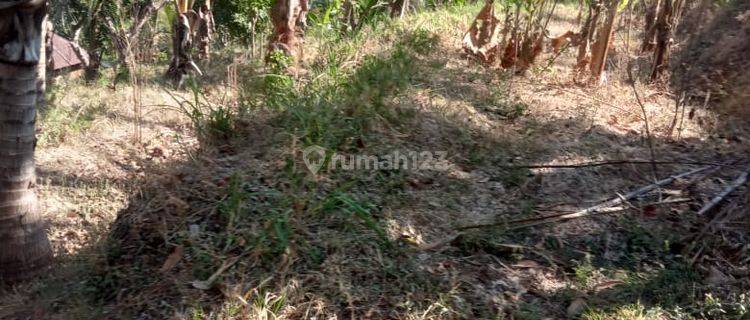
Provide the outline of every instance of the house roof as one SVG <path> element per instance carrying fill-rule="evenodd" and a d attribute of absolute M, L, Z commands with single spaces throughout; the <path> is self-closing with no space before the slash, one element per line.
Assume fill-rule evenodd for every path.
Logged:
<path fill-rule="evenodd" d="M 51 66 L 52 70 L 58 70 L 66 68 L 86 65 L 89 60 L 89 56 L 87 52 L 80 48 L 76 49 L 76 44 L 53 32 L 52 37 L 52 49 Z"/>

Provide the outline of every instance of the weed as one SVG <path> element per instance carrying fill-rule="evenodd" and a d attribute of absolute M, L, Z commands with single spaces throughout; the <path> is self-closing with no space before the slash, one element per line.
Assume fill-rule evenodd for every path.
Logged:
<path fill-rule="evenodd" d="M 270 319 L 278 318 L 275 316 L 279 314 L 286 302 L 286 298 L 284 294 L 278 295 L 278 296 L 268 292 L 264 292 L 260 291 L 255 294 L 252 303 L 254 311 L 253 313 L 259 315 L 263 315 L 263 318 Z"/>
<path fill-rule="evenodd" d="M 494 114 L 503 119 L 512 121 L 524 116 L 528 108 L 528 105 L 522 102 L 511 100 L 503 90 L 492 90 L 492 92 L 483 100 L 481 104 L 477 106 L 480 109 Z"/>
<path fill-rule="evenodd" d="M 412 61 L 414 52 L 404 45 L 398 45 L 387 57 L 366 56 L 360 67 L 350 75 L 346 75 L 339 65 L 345 62 L 338 59 L 339 54 L 331 53 L 324 68 L 313 69 L 321 76 L 312 76 L 314 80 L 297 86 L 290 76 L 282 74 L 283 60 L 272 63 L 270 75 L 264 76 L 264 85 L 257 98 L 246 99 L 252 101 L 262 101 L 267 107 L 282 111 L 277 120 L 306 146 L 317 145 L 333 150 L 352 147 L 352 142 L 365 140 L 371 128 L 377 123 L 386 125 L 403 123 L 409 116 L 402 110 L 388 106 L 388 100 L 410 83 L 414 65 Z M 433 41 L 423 32 L 415 36 L 423 42 Z M 349 46 L 342 46 L 339 50 L 350 50 Z M 258 82 L 250 81 L 246 85 L 253 86 Z"/>
<path fill-rule="evenodd" d="M 203 93 L 197 81 L 193 78 L 188 78 L 186 84 L 192 94 L 192 99 L 181 98 L 167 92 L 178 105 L 178 109 L 191 120 L 197 136 L 203 143 L 224 143 L 236 136 L 237 111 L 229 107 L 218 105 L 209 101 Z"/>
<path fill-rule="evenodd" d="M 723 318 L 724 319 L 746 319 L 750 314 L 750 293 L 741 293 L 722 301 L 722 299 L 714 296 L 710 293 L 706 293 L 703 302 L 694 313 L 698 314 L 706 318 L 715 319 Z"/>
<path fill-rule="evenodd" d="M 403 42 L 408 48 L 421 55 L 427 54 L 434 50 L 437 45 L 439 40 L 438 36 L 431 32 L 425 29 L 421 28 L 416 28 L 418 29 L 411 30 L 403 35 L 404 40 Z"/>
<path fill-rule="evenodd" d="M 539 320 L 543 319 L 543 315 L 544 313 L 542 307 L 537 303 L 533 302 L 521 301 L 519 304 L 517 309 L 513 310 L 512 315 L 513 319 L 532 320 Z"/>
<path fill-rule="evenodd" d="M 73 136 L 81 133 L 90 128 L 96 116 L 103 113 L 106 108 L 102 103 L 95 105 L 83 105 L 79 106 L 75 109 L 53 106 L 41 110 L 40 115 L 41 134 L 39 136 L 39 140 L 41 145 L 62 143 Z"/>
<path fill-rule="evenodd" d="M 575 281 L 580 287 L 586 288 L 590 286 L 597 272 L 597 270 L 591 263 L 589 259 L 583 262 L 578 264 L 574 269 Z"/>
<path fill-rule="evenodd" d="M 390 247 L 391 243 L 385 231 L 376 221 L 373 217 L 367 204 L 362 204 L 349 195 L 345 194 L 337 194 L 333 197 L 341 203 L 341 210 L 351 216 L 358 218 L 367 228 L 376 233 L 378 237 L 384 246 Z"/>
<path fill-rule="evenodd" d="M 581 320 L 657 320 L 666 318 L 666 313 L 660 308 L 647 308 L 639 301 L 635 303 L 616 307 L 609 310 L 591 309 L 587 310 L 581 316 Z"/>

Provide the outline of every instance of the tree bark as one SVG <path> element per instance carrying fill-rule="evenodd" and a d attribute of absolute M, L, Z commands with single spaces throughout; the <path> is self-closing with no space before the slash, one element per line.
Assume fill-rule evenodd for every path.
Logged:
<path fill-rule="evenodd" d="M 214 22 L 213 14 L 209 6 L 210 2 L 208 2 L 199 9 L 198 16 L 200 20 L 197 28 L 196 35 L 198 58 L 202 60 L 210 60 L 210 44 L 213 37 L 215 23 Z"/>
<path fill-rule="evenodd" d="M 581 34 L 578 45 L 579 45 L 577 57 L 576 69 L 583 71 L 592 59 L 588 56 L 589 46 L 596 31 L 601 10 L 601 6 L 599 2 L 594 0 L 589 4 L 589 13 L 580 33 Z"/>
<path fill-rule="evenodd" d="M 670 45 L 672 41 L 672 33 L 674 26 L 675 6 L 679 5 L 679 1 L 669 0 L 662 0 L 662 5 L 657 19 L 656 26 L 657 31 L 656 38 L 656 44 L 654 48 L 654 61 L 652 71 L 650 77 L 650 81 L 655 81 L 668 66 Z"/>
<path fill-rule="evenodd" d="M 668 0 L 652 0 L 649 2 L 644 1 L 643 3 L 645 7 L 644 22 L 644 36 L 643 41 L 641 47 L 641 52 L 649 52 L 653 50 L 655 44 L 654 40 L 656 33 L 656 24 L 657 16 L 661 1 L 670 1 Z"/>
<path fill-rule="evenodd" d="M 602 26 L 599 30 L 596 41 L 593 46 L 590 68 L 592 80 L 601 83 L 603 79 L 602 77 L 606 65 L 606 61 L 609 51 L 615 19 L 616 19 L 619 0 L 610 0 L 607 6 L 607 16 Z"/>
<path fill-rule="evenodd" d="M 294 52 L 298 49 L 297 28 L 298 23 L 303 15 L 304 8 L 303 5 L 304 0 L 275 0 L 270 10 L 270 15 L 273 28 L 272 34 L 269 36 L 268 55 L 267 60 L 274 51 L 281 51 L 288 56 L 294 56 Z"/>
<path fill-rule="evenodd" d="M 35 190 L 34 154 L 36 143 L 35 131 L 36 109 L 41 87 L 38 86 L 39 76 L 44 76 L 39 67 L 41 51 L 44 44 L 42 40 L 42 24 L 46 11 L 46 1 L 28 1 L 10 4 L 0 3 L 0 34 L 5 36 L 0 42 L 0 47 L 5 48 L 0 54 L 0 281 L 11 282 L 27 279 L 49 264 L 51 260 L 51 249 L 46 233 L 45 224 L 39 211 Z"/>
<path fill-rule="evenodd" d="M 191 25 L 188 13 L 194 13 L 192 10 L 187 13 L 181 14 L 177 18 L 173 26 L 173 49 L 171 62 L 167 72 L 167 77 L 173 81 L 179 87 L 183 82 L 185 77 L 189 74 L 192 69 L 198 69 L 191 57 L 191 51 L 193 43 L 193 36 L 190 27 Z"/>

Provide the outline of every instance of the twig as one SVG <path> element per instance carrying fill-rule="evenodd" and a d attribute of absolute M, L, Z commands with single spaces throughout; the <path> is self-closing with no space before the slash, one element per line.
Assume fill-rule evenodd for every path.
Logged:
<path fill-rule="evenodd" d="M 517 225 L 507 227 L 510 230 L 566 220 L 584 217 L 597 214 L 621 211 L 621 208 L 617 206 L 629 200 L 669 184 L 677 180 L 712 168 L 714 166 L 705 166 L 700 168 L 666 178 L 644 187 L 638 189 L 624 195 L 621 195 L 598 205 L 591 207 L 572 213 L 567 214 L 553 215 L 543 219 L 535 218 L 515 221 L 494 223 L 490 224 L 470 225 L 457 228 L 457 230 L 463 230 L 493 226 L 504 224 L 511 224 L 520 223 Z"/>
<path fill-rule="evenodd" d="M 652 136 L 650 130 L 648 117 L 645 106 L 641 100 L 637 90 L 635 80 L 632 73 L 632 64 L 627 69 L 630 84 L 631 84 L 636 100 L 640 107 L 642 111 L 645 128 L 650 155 L 652 162 L 652 167 L 654 179 L 655 180 L 657 179 L 658 175 L 657 167 L 655 161 L 655 153 Z"/>
<path fill-rule="evenodd" d="M 746 171 L 745 171 L 728 186 L 720 193 L 716 196 L 709 202 L 700 209 L 697 214 L 702 215 L 713 209 L 717 205 L 727 196 L 733 192 L 734 190 L 747 182 L 748 176 L 750 173 L 750 166 Z"/>
<path fill-rule="evenodd" d="M 213 284 L 221 275 L 224 272 L 236 263 L 243 254 L 239 256 L 230 258 L 223 262 L 222 266 L 215 272 L 206 280 L 196 280 L 192 282 L 192 286 L 198 289 L 202 290 L 206 290 L 210 289 Z"/>
<path fill-rule="evenodd" d="M 678 98 L 678 96 L 674 96 L 675 105 L 675 109 L 673 118 L 667 131 L 669 137 L 671 138 L 674 130 L 677 124 L 678 118 L 680 114 L 680 108 L 681 106 L 683 111 L 682 113 L 684 116 L 684 107 L 685 109 L 684 102 L 686 93 L 683 91 Z"/>

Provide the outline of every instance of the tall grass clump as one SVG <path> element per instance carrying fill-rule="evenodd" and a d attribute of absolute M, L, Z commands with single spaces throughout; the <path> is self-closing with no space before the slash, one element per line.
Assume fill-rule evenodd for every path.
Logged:
<path fill-rule="evenodd" d="M 195 79 L 191 78 L 186 81 L 187 87 L 190 91 L 189 98 L 179 97 L 169 92 L 167 92 L 178 105 L 178 110 L 190 119 L 199 141 L 210 144 L 221 144 L 226 142 L 237 135 L 236 125 L 238 118 L 238 111 L 228 106 L 213 102 L 205 96 L 198 82 Z"/>

